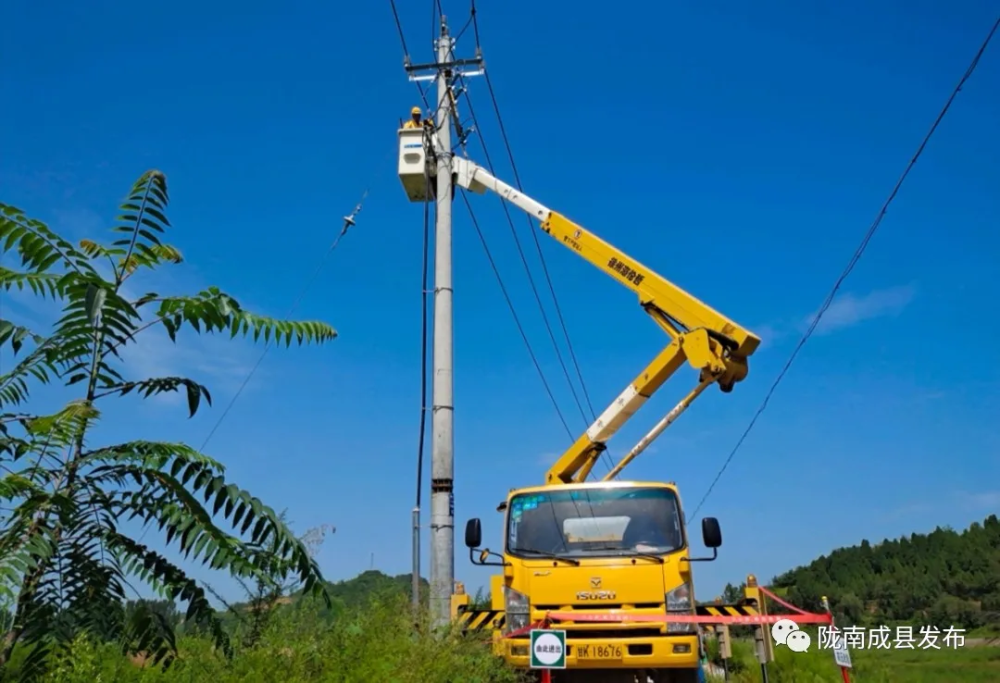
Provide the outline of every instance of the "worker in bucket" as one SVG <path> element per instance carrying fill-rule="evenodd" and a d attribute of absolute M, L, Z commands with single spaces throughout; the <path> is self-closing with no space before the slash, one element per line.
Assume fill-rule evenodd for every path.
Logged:
<path fill-rule="evenodd" d="M 420 107 L 414 106 L 411 110 L 411 117 L 403 126 L 403 128 L 411 129 L 414 128 L 421 128 L 425 123 L 421 120 L 422 114 Z"/>

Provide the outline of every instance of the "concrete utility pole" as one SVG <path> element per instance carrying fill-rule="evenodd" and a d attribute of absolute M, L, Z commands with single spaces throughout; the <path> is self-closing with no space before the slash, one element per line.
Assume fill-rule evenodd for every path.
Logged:
<path fill-rule="evenodd" d="M 450 70 L 440 67 L 437 82 L 438 94 L 436 127 L 438 136 L 435 223 L 435 262 L 433 356 L 431 483 L 431 557 L 430 578 L 431 586 L 430 605 L 433 625 L 446 624 L 450 617 L 450 601 L 454 580 L 454 505 L 453 482 L 454 477 L 453 334 L 452 243 L 452 176 Z M 448 61 L 454 40 L 450 36 L 443 16 L 440 36 L 437 42 L 437 60 L 440 66 Z"/>
<path fill-rule="evenodd" d="M 450 84 L 461 66 L 481 66 L 482 59 L 452 60 L 455 40 L 449 33 L 446 19 L 442 15 L 439 36 L 436 42 L 436 63 L 428 65 L 407 65 L 411 80 L 437 80 L 436 137 L 435 151 L 436 157 L 433 356 L 431 474 L 430 607 L 432 626 L 440 626 L 450 622 L 450 605 L 454 582 L 454 457 L 452 237 L 452 202 L 453 194 L 452 171 L 451 125 L 454 102 Z M 432 68 L 435 73 L 430 76 L 414 76 L 413 72 Z M 418 563 L 419 541 L 415 540 L 414 561 Z M 419 525 L 419 510 L 414 510 L 414 523 Z M 480 71 L 464 72 L 463 76 L 480 75 Z M 414 587 L 418 587 L 419 571 L 415 571 Z"/>

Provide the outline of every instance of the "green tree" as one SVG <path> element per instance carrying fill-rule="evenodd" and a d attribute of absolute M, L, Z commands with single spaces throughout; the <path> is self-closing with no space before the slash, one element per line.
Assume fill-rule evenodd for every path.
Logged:
<path fill-rule="evenodd" d="M 744 591 L 746 587 L 746 582 L 742 582 L 737 586 L 727 583 L 723 591 L 721 598 L 724 604 L 736 604 L 742 602 L 745 595 Z"/>
<path fill-rule="evenodd" d="M 139 440 L 97 446 L 91 435 L 105 400 L 130 394 L 145 398 L 165 392 L 183 392 L 191 416 L 212 397 L 206 387 L 186 377 L 130 378 L 120 352 L 143 335 L 162 329 L 175 344 L 180 328 L 292 344 L 331 342 L 337 333 L 325 323 L 276 320 L 246 311 L 234 298 L 214 287 L 190 296 L 165 296 L 153 292 L 131 299 L 122 285 L 142 271 L 182 261 L 179 251 L 160 240 L 169 227 L 167 181 L 162 173 L 150 170 L 135 182 L 112 230 L 117 238 L 107 245 L 83 239 L 77 247 L 16 207 L 0 203 L 0 247 L 19 256 L 20 270 L 0 268 L 1 291 L 26 290 L 62 305 L 62 316 L 47 336 L 0 318 L 0 350 L 10 349 L 16 361 L 0 375 L 0 600 L 13 603 L 13 620 L 0 641 L 0 673 L 19 643 L 28 647 L 28 665 L 40 667 L 53 643 L 65 643 L 121 606 L 129 578 L 146 582 L 165 599 L 186 602 L 185 620 L 207 625 L 217 645 L 229 653 L 229 642 L 201 587 L 177 565 L 119 529 L 120 521 L 137 518 L 162 530 L 165 541 L 190 558 L 250 581 L 269 572 L 278 560 L 292 569 L 306 591 L 325 595 L 320 570 L 306 548 L 268 506 L 224 478 L 223 465 L 186 444 Z M 171 624 L 149 609 L 133 609 L 132 632 L 142 636 L 132 643 L 166 665 L 175 651 Z M 71 387 L 80 394 L 53 414 L 40 414 L 29 411 L 29 383 Z"/>
<path fill-rule="evenodd" d="M 469 607 L 470 609 L 481 610 L 487 610 L 492 608 L 492 595 L 490 591 L 484 591 L 482 587 L 479 587 L 474 595 L 470 598 Z"/>
<path fill-rule="evenodd" d="M 295 568 L 288 558 L 281 555 L 276 539 L 270 538 L 266 544 L 262 559 L 266 562 L 265 569 L 252 581 L 237 578 L 248 598 L 247 602 L 239 607 L 227 606 L 232 614 L 239 620 L 242 627 L 241 639 L 244 647 L 256 646 L 273 620 L 274 615 L 282 605 L 291 601 L 290 595 L 300 588 L 300 580 L 294 573 Z M 327 533 L 335 533 L 335 526 L 328 524 L 323 524 L 308 531 L 300 538 L 313 558 L 324 541 Z M 285 510 L 278 515 L 281 522 L 287 522 Z"/>
<path fill-rule="evenodd" d="M 791 603 L 811 611 L 820 610 L 820 596 L 828 595 L 835 615 L 853 625 L 870 626 L 878 624 L 907 623 L 922 625 L 932 623 L 940 628 L 951 626 L 970 628 L 989 625 L 1000 626 L 1000 519 L 992 514 L 981 523 L 974 523 L 962 532 L 947 528 L 938 528 L 927 534 L 911 534 L 898 539 L 872 543 L 866 540 L 858 546 L 838 549 L 810 563 L 774 578 L 772 588 L 784 588 Z"/>

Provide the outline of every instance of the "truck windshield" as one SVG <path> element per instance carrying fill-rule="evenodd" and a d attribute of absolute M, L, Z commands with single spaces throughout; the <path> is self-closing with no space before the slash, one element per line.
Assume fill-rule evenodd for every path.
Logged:
<path fill-rule="evenodd" d="M 560 490 L 517 495 L 511 499 L 509 506 L 507 537 L 507 549 L 510 554 L 528 557 L 533 554 L 548 553 L 568 557 L 603 557 L 633 554 L 663 554 L 680 549 L 683 545 L 683 535 L 678 503 L 675 494 L 667 488 L 608 488 L 597 489 Z"/>

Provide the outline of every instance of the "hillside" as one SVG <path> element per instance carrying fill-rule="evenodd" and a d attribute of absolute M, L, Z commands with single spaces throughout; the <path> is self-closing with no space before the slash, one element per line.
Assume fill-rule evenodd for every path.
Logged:
<path fill-rule="evenodd" d="M 328 583 L 327 588 L 335 604 L 346 608 L 361 607 L 371 598 L 377 596 L 411 596 L 411 574 L 405 574 L 390 576 L 376 570 L 368 570 L 349 580 Z M 429 584 L 426 579 L 421 577 L 421 596 L 425 601 L 428 594 Z"/>
<path fill-rule="evenodd" d="M 985 626 L 1000 627 L 1000 519 L 992 515 L 961 532 L 939 528 L 929 534 L 915 534 L 875 544 L 863 539 L 859 545 L 838 549 L 811 562 L 775 577 L 770 584 L 793 603 L 811 611 L 821 610 L 820 596 L 827 595 L 835 612 L 850 624 L 869 626 L 905 622 L 960 626 L 969 629 Z M 334 612 L 360 606 L 375 595 L 410 595 L 410 574 L 390 576 L 378 571 L 367 571 L 351 579 L 327 584 L 334 603 Z M 739 600 L 739 587 L 727 586 L 722 597 L 727 601 Z M 422 595 L 426 600 L 428 583 L 421 578 Z"/>
<path fill-rule="evenodd" d="M 811 611 L 820 609 L 820 596 L 827 595 L 835 612 L 852 624 L 866 626 L 904 622 L 959 626 L 969 629 L 985 626 L 1000 627 L 1000 521 L 995 514 L 961 532 L 939 528 L 928 534 L 915 534 L 874 544 L 864 539 L 860 545 L 840 549 L 774 578 L 772 586 L 781 589 L 792 603 Z"/>
<path fill-rule="evenodd" d="M 353 578 L 336 582 L 327 582 L 326 587 L 332 602 L 331 611 L 323 610 L 334 615 L 356 608 L 364 607 L 371 599 L 381 597 L 395 598 L 400 596 L 411 597 L 411 574 L 389 576 L 377 570 L 367 570 Z M 421 576 L 421 600 L 426 602 L 428 594 L 429 582 Z M 231 605 L 234 610 L 244 610 L 248 608 L 248 602 L 238 602 Z M 283 604 L 297 601 L 298 595 L 294 594 L 289 598 L 283 598 L 279 602 Z"/>

